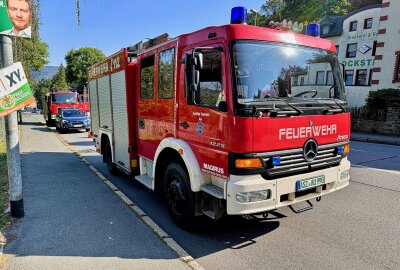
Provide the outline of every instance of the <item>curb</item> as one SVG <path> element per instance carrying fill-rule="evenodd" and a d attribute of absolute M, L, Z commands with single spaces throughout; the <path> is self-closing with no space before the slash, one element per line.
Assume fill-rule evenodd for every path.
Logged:
<path fill-rule="evenodd" d="M 390 141 L 377 139 L 361 137 L 353 137 L 349 140 L 354 141 L 362 142 L 373 143 L 382 144 L 391 145 L 400 146 L 400 141 Z"/>
<path fill-rule="evenodd" d="M 177 254 L 178 258 L 184 263 L 191 268 L 195 270 L 205 270 L 200 264 L 196 262 L 194 258 L 189 255 L 187 251 L 186 251 L 151 219 L 140 207 L 136 205 L 121 191 L 114 185 L 92 165 L 66 141 L 57 133 L 48 127 L 48 128 L 66 148 L 70 151 L 95 174 L 127 207 L 148 227 L 152 230 L 155 235 L 168 247 Z"/>

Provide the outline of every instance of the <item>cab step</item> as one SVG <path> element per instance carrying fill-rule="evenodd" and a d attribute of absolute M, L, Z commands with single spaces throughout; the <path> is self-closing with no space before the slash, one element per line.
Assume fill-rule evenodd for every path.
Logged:
<path fill-rule="evenodd" d="M 154 182 L 152 178 L 150 176 L 146 175 L 138 175 L 140 176 L 135 176 L 135 179 L 147 187 L 152 190 L 154 190 Z"/>
<path fill-rule="evenodd" d="M 220 199 L 224 199 L 224 189 L 219 187 L 212 184 L 208 184 L 201 187 L 201 190 L 215 197 Z"/>

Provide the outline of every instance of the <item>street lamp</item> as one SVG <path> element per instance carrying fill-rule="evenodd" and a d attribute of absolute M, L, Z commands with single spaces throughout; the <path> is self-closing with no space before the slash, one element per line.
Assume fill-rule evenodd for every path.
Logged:
<path fill-rule="evenodd" d="M 256 9 L 252 9 L 249 11 L 255 14 L 255 16 L 254 25 L 257 26 L 257 17 L 258 11 Z"/>

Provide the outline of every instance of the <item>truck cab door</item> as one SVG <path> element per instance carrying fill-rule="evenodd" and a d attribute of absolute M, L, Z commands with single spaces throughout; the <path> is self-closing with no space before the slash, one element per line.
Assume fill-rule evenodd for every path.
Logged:
<path fill-rule="evenodd" d="M 222 178 L 226 178 L 228 170 L 228 138 L 227 91 L 227 72 L 229 68 L 226 63 L 227 57 L 221 43 L 206 45 L 207 49 L 197 48 L 202 56 L 203 63 L 202 67 L 197 70 L 198 82 L 196 89 L 190 86 L 189 83 L 192 72 L 189 66 L 191 61 L 185 61 L 181 65 L 181 80 L 186 82 L 181 84 L 179 89 L 185 89 L 179 93 L 178 118 L 177 136 L 189 143 L 197 158 L 199 165 L 203 172 Z M 184 51 L 185 58 L 193 54 L 193 47 Z"/>

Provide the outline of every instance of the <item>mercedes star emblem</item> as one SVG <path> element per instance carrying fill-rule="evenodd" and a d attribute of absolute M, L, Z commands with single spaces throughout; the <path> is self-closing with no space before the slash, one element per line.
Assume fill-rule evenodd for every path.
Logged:
<path fill-rule="evenodd" d="M 313 161 L 316 157 L 318 153 L 318 146 L 316 142 L 316 141 L 311 139 L 306 142 L 303 148 L 303 153 L 305 160 L 309 162 Z"/>

